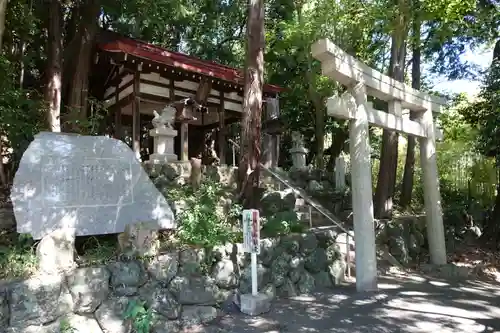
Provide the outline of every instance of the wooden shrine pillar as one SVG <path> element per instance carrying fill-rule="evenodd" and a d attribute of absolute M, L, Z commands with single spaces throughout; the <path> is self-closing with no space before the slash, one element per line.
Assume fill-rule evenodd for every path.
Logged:
<path fill-rule="evenodd" d="M 180 160 L 185 162 L 190 160 L 189 159 L 189 155 L 188 132 L 189 125 L 187 121 L 181 121 L 180 124 Z"/>
<path fill-rule="evenodd" d="M 273 144 L 273 137 L 269 134 L 263 131 L 262 143 L 262 147 L 261 152 L 262 150 L 261 161 L 262 165 L 263 165 L 267 168 L 273 167 L 272 166 Z"/>
<path fill-rule="evenodd" d="M 123 140 L 122 125 L 122 119 L 121 106 L 119 103 L 119 90 L 120 80 L 118 80 L 116 84 L 115 93 L 115 97 L 114 116 L 115 130 L 114 137 L 119 140 Z"/>
<path fill-rule="evenodd" d="M 221 90 L 220 95 L 220 103 L 218 115 L 218 119 L 219 123 L 218 128 L 218 155 L 221 164 L 226 164 L 225 154 L 226 148 L 226 140 L 225 117 L 224 98 L 224 94 Z"/>
<path fill-rule="evenodd" d="M 141 157 L 140 150 L 140 99 L 139 95 L 140 91 L 140 73 L 139 68 L 134 74 L 133 94 L 132 109 L 132 148 L 137 159 L 140 160 Z"/>
<path fill-rule="evenodd" d="M 263 128 L 263 147 L 262 164 L 266 167 L 278 167 L 279 154 L 280 136 L 282 129 L 282 125 L 279 116 L 279 102 L 278 98 L 268 98 L 266 101 L 266 119 Z"/>
<path fill-rule="evenodd" d="M 206 106 L 209 95 L 212 88 L 212 80 L 204 76 L 200 80 L 195 96 L 195 100 L 199 105 Z M 205 119 L 205 115 L 203 111 L 201 113 L 201 125 L 203 129 L 202 132 L 203 141 L 202 143 L 203 151 L 202 155 L 204 155 L 207 149 L 206 144 L 206 140 Z"/>

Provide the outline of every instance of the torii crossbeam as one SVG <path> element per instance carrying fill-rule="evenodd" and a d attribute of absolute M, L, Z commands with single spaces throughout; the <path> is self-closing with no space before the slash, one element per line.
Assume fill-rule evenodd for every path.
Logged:
<path fill-rule="evenodd" d="M 322 62 L 322 73 L 346 86 L 348 90 L 342 95 L 329 98 L 327 104 L 328 115 L 349 120 L 352 194 L 355 237 L 356 245 L 356 286 L 358 291 L 369 291 L 377 289 L 377 272 L 374 225 L 369 134 L 369 124 L 417 137 L 420 144 L 421 165 L 423 173 L 424 194 L 430 255 L 432 264 L 446 264 L 446 253 L 440 194 L 436 158 L 436 137 L 441 135 L 434 125 L 433 112 L 439 113 L 446 103 L 443 99 L 421 92 L 391 78 L 371 68 L 343 51 L 326 38 L 315 43 L 312 47 L 312 56 Z M 367 102 L 367 94 L 389 102 L 389 113 L 374 109 L 371 103 Z M 418 114 L 417 121 L 402 118 L 402 109 L 408 109 Z"/>

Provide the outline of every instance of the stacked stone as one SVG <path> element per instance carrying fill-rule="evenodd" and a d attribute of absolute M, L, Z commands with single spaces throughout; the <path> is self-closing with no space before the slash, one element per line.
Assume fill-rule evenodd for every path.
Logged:
<path fill-rule="evenodd" d="M 261 249 L 259 257 L 258 278 L 263 292 L 284 297 L 292 297 L 301 294 L 307 294 L 317 290 L 335 287 L 343 281 L 346 265 L 342 251 L 335 241 L 336 235 L 332 233 L 304 233 L 302 234 L 293 234 L 278 238 L 270 238 L 261 240 Z M 242 293 L 250 292 L 251 286 L 250 268 L 247 266 L 242 272 L 238 290 Z"/>
<path fill-rule="evenodd" d="M 46 333 L 59 332 L 62 321 L 68 324 L 74 333 L 132 333 L 132 321 L 124 319 L 125 312 L 130 302 L 139 301 L 152 313 L 151 331 L 155 333 L 177 332 L 190 327 L 211 322 L 220 314 L 222 306 L 232 301 L 236 294 L 248 292 L 251 287 L 250 260 L 248 254 L 243 253 L 241 244 L 228 244 L 209 251 L 191 248 L 164 253 L 145 261 L 137 260 L 118 261 L 95 267 L 81 267 L 49 274 L 41 272 L 23 281 L 13 281 L 2 285 L 0 293 L 0 330 L 9 333 Z M 333 287 L 341 282 L 344 276 L 345 264 L 340 248 L 335 244 L 335 235 L 306 233 L 262 240 L 258 274 L 260 290 L 268 294 L 286 297 L 313 292 L 317 289 Z"/>
<path fill-rule="evenodd" d="M 335 178 L 335 174 L 332 172 L 327 172 L 323 170 L 309 169 L 303 170 L 294 170 L 290 171 L 289 176 L 293 183 L 297 186 L 307 191 L 310 196 L 315 199 L 327 209 L 332 212 L 339 213 L 339 211 L 351 209 L 351 204 L 350 195 L 345 190 L 341 191 L 336 189 Z"/>
<path fill-rule="evenodd" d="M 220 291 L 212 278 L 199 274 L 199 264 L 192 261 L 192 255 L 195 251 L 188 250 L 162 254 L 146 264 L 136 260 L 112 262 L 104 266 L 79 268 L 66 275 L 38 275 L 23 281 L 6 284 L 0 296 L 0 325 L 9 333 L 41 333 L 58 332 L 62 322 L 67 322 L 74 333 L 125 333 L 132 332 L 132 322 L 123 318 L 130 302 L 136 300 L 144 302 L 146 308 L 153 312 L 152 331 L 158 333 L 177 332 L 184 328 L 209 322 L 216 318 L 219 312 L 217 306 L 227 295 Z"/>
<path fill-rule="evenodd" d="M 381 227 L 377 237 L 377 243 L 381 245 L 387 245 L 390 253 L 402 264 L 405 265 L 418 258 L 425 246 L 425 216 L 418 217 L 416 216 L 404 216 L 402 217 L 396 217 L 391 221 L 378 221 Z"/>

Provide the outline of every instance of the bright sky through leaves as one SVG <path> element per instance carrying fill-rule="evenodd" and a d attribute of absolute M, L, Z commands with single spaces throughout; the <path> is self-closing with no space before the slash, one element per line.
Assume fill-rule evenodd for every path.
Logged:
<path fill-rule="evenodd" d="M 460 93 L 465 92 L 471 96 L 473 96 L 477 94 L 479 90 L 481 82 L 480 80 L 454 80 L 450 81 L 443 77 L 437 77 L 431 81 L 434 85 L 434 89 L 438 91 L 454 93 Z M 493 51 L 493 47 L 486 49 L 480 49 L 473 51 L 468 51 L 462 56 L 462 60 L 464 60 L 478 65 L 484 70 L 488 68 L 491 64 Z M 424 72 L 425 70 L 427 66 L 424 66 Z"/>

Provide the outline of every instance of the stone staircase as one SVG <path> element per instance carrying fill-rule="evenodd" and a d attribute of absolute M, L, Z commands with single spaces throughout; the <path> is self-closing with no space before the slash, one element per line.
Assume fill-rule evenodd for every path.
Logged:
<path fill-rule="evenodd" d="M 352 220 L 352 207 L 350 204 L 350 199 L 344 193 L 344 196 L 335 196 L 331 197 L 328 206 L 333 208 L 334 214 L 320 202 L 321 199 L 314 198 L 311 189 L 304 186 L 299 186 L 284 170 L 263 168 L 265 172 L 261 173 L 261 185 L 268 190 L 284 192 L 295 196 L 295 204 L 293 208 L 300 220 L 308 223 L 311 231 L 315 233 L 332 233 L 336 234 L 336 242 L 339 246 L 342 254 L 345 258 L 349 269 L 346 276 L 350 276 L 352 271 L 355 276 L 355 244 Z M 400 271 L 405 269 L 397 259 L 392 255 L 387 247 L 377 243 L 377 261 L 378 269 L 380 274 L 385 274 L 396 267 Z"/>
<path fill-rule="evenodd" d="M 274 169 L 265 168 L 261 174 L 261 186 L 265 188 L 269 191 L 282 191 L 295 194 L 295 203 L 294 210 L 297 214 L 299 219 L 309 224 L 310 228 L 336 225 L 340 228 L 348 229 L 347 220 L 342 217 L 348 217 L 350 210 L 349 205 L 345 205 L 345 198 L 343 194 L 328 192 L 318 196 L 313 189 L 302 186 L 295 181 L 284 171 L 278 168 Z"/>

